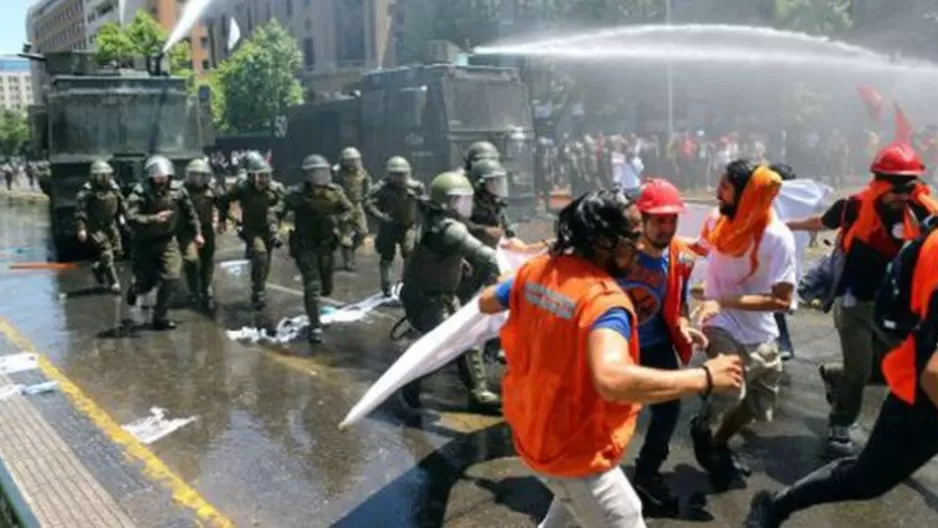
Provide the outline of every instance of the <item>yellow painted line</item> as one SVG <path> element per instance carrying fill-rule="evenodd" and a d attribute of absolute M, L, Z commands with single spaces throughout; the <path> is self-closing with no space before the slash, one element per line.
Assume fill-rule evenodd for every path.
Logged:
<path fill-rule="evenodd" d="M 159 458 L 117 423 L 101 408 L 36 349 L 32 342 L 16 329 L 4 318 L 0 317 L 0 332 L 23 350 L 37 355 L 39 369 L 49 380 L 57 382 L 60 390 L 69 398 L 74 406 L 85 415 L 114 442 L 121 446 L 126 456 L 143 464 L 143 472 L 151 479 L 167 486 L 176 502 L 194 511 L 199 521 L 208 526 L 223 527 L 235 527 L 234 523 L 217 510 L 203 498 L 181 478 L 170 470 Z"/>

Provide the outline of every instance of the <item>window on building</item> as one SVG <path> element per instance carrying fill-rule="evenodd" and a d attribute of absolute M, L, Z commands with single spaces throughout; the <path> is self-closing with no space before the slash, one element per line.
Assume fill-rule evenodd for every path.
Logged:
<path fill-rule="evenodd" d="M 289 17 L 293 15 L 293 5 L 292 0 L 286 0 L 286 13 L 288 17 Z"/>
<path fill-rule="evenodd" d="M 202 70 L 205 71 L 209 70 L 210 68 L 210 64 L 209 60 L 205 59 L 207 60 L 202 60 Z"/>
<path fill-rule="evenodd" d="M 304 39 L 304 65 L 308 68 L 314 68 L 316 63 L 315 56 L 315 45 L 313 37 L 308 37 Z"/>
<path fill-rule="evenodd" d="M 208 36 L 202 36 L 200 39 L 200 44 L 202 49 L 208 49 L 209 47 L 209 40 Z"/>
<path fill-rule="evenodd" d="M 336 42 L 337 58 L 339 62 L 349 65 L 357 65 L 365 61 L 365 31 L 364 0 L 345 0 L 343 9 L 336 9 L 334 22 L 336 29 Z"/>
<path fill-rule="evenodd" d="M 307 18 L 305 21 L 305 28 L 307 32 L 312 30 L 312 23 L 311 19 Z"/>

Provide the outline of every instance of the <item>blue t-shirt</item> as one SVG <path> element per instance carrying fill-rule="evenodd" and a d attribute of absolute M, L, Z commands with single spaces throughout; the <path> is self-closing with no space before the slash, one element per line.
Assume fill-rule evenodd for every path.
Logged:
<path fill-rule="evenodd" d="M 617 278 L 620 285 L 632 300 L 639 326 L 639 342 L 641 347 L 660 344 L 671 339 L 670 333 L 662 313 L 664 301 L 667 293 L 669 266 L 669 252 L 665 251 L 662 256 L 656 257 L 640 252 L 636 264 L 626 277 Z"/>
<path fill-rule="evenodd" d="M 593 324 L 592 329 L 610 329 L 620 333 L 625 339 L 630 339 L 631 335 L 631 323 L 629 313 L 623 308 L 611 308 L 601 315 Z M 509 308 L 511 292 L 513 285 L 513 279 L 510 279 L 497 285 L 495 291 L 496 298 L 503 307 Z"/>

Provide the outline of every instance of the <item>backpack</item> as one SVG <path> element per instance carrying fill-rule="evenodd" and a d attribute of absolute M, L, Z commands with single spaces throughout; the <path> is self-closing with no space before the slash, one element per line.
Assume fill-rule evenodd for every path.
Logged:
<path fill-rule="evenodd" d="M 922 223 L 920 235 L 914 239 L 905 243 L 898 254 L 889 264 L 885 275 L 880 285 L 875 298 L 874 320 L 876 324 L 885 334 L 898 342 L 903 340 L 919 326 L 920 318 L 911 311 L 911 300 L 912 282 L 919 254 L 924 241 L 938 226 L 938 216 L 931 216 Z"/>

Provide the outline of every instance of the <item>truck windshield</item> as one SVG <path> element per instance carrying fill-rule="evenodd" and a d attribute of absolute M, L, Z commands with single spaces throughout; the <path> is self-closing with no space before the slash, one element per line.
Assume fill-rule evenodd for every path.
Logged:
<path fill-rule="evenodd" d="M 503 130 L 517 127 L 530 128 L 530 111 L 527 106 L 523 84 L 515 82 L 463 79 L 454 79 L 445 83 L 444 94 L 449 128 L 454 131 L 483 130 Z"/>

